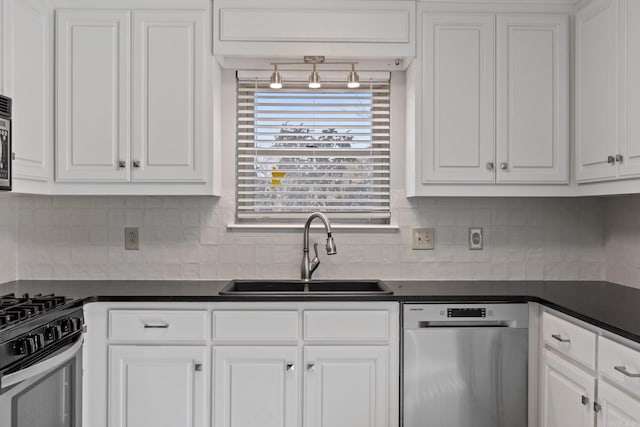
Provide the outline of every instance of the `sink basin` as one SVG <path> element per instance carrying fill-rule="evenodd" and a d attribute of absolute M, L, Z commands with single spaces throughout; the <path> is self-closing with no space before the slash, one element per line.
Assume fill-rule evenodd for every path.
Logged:
<path fill-rule="evenodd" d="M 305 282 L 301 280 L 271 280 L 267 281 L 245 280 L 232 280 L 220 291 L 220 295 L 235 296 L 299 296 L 346 295 L 388 295 L 394 293 L 383 283 L 376 280 L 333 280 Z"/>

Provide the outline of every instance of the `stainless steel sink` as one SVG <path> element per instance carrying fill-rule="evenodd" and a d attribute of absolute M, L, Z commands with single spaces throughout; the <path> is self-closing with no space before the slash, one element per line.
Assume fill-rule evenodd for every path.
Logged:
<path fill-rule="evenodd" d="M 270 280 L 266 281 L 250 280 L 232 280 L 220 291 L 220 295 L 235 296 L 287 296 L 358 295 L 389 295 L 393 293 L 384 283 L 377 280 L 331 280 L 321 281 L 321 280 L 306 282 L 301 280 Z"/>

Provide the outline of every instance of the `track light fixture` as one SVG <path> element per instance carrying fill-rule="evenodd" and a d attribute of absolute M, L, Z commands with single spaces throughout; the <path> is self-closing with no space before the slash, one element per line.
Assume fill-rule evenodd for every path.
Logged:
<path fill-rule="evenodd" d="M 313 64 L 313 70 L 309 77 L 309 82 L 308 87 L 311 89 L 316 89 L 321 88 L 320 78 L 318 73 L 316 69 L 316 64 Z"/>
<path fill-rule="evenodd" d="M 281 89 L 282 87 L 282 81 L 279 71 L 278 73 L 278 68 L 277 64 L 274 64 L 274 70 L 271 76 L 270 81 L 270 88 L 275 89 Z"/>
<path fill-rule="evenodd" d="M 350 88 L 359 88 L 360 86 L 359 77 L 355 70 L 355 64 L 351 64 L 352 68 L 350 72 L 349 71 L 347 87 Z"/>
<path fill-rule="evenodd" d="M 317 65 L 351 65 L 351 69 L 348 74 L 347 83 L 347 87 L 351 89 L 360 88 L 360 81 L 359 76 L 355 69 L 356 62 L 325 62 L 324 56 L 305 56 L 303 62 L 287 62 L 271 63 L 274 67 L 273 71 L 270 78 L 270 83 L 269 85 L 271 89 L 281 89 L 283 86 L 283 82 L 282 77 L 278 70 L 278 65 L 292 65 L 311 64 L 313 68 L 308 80 L 308 87 L 311 89 L 318 89 L 322 87 L 321 79 L 317 69 Z M 298 71 L 296 67 L 292 69 Z M 333 72 L 338 71 L 334 69 Z"/>

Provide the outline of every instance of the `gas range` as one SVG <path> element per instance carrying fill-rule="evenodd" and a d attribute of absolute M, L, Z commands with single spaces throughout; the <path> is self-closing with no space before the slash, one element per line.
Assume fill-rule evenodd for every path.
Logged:
<path fill-rule="evenodd" d="M 84 321 L 81 302 L 63 296 L 49 295 L 29 295 L 17 296 L 13 294 L 0 296 L 0 379 L 4 375 L 14 372 L 43 359 L 80 338 Z"/>

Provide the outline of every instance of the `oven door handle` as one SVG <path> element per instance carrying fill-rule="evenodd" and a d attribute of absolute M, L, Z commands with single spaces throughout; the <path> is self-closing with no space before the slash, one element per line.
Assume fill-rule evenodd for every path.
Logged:
<path fill-rule="evenodd" d="M 52 357 L 46 359 L 41 362 L 23 369 L 7 375 L 0 378 L 0 389 L 5 388 L 29 379 L 51 370 L 53 370 L 71 360 L 81 348 L 83 344 L 83 338 L 81 338 L 67 349 Z"/>

